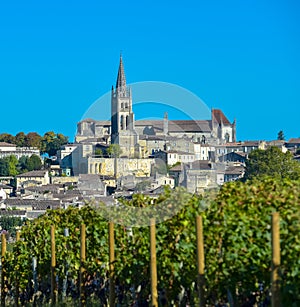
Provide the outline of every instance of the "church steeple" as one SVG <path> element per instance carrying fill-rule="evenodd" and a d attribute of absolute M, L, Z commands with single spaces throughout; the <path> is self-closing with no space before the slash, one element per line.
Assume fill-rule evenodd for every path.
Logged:
<path fill-rule="evenodd" d="M 138 135 L 134 127 L 134 114 L 132 108 L 132 102 L 131 91 L 128 86 L 127 88 L 122 56 L 121 54 L 120 60 L 117 79 L 116 88 L 112 88 L 111 97 L 111 143 L 119 144 L 125 156 L 131 157 L 135 155 L 136 146 L 138 143 Z"/>
<path fill-rule="evenodd" d="M 122 57 L 122 55 L 120 55 L 120 60 L 117 79 L 116 86 L 117 91 L 118 89 L 122 91 L 125 89 L 126 89 L 126 79 L 125 75 L 123 62 Z"/>

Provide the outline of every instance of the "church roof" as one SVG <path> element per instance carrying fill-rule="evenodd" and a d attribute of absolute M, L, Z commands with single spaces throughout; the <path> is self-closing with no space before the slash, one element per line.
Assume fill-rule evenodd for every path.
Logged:
<path fill-rule="evenodd" d="M 173 132 L 211 132 L 211 127 L 210 120 L 169 120 L 168 123 L 168 132 L 172 133 Z M 157 130 L 163 130 L 164 122 L 163 120 L 138 120 L 134 123 L 136 127 L 141 126 L 152 126 Z"/>
<path fill-rule="evenodd" d="M 230 125 L 230 122 L 229 121 L 222 111 L 223 110 L 217 109 L 213 109 L 212 112 L 212 116 L 214 119 L 218 124 L 222 123 L 226 125 Z"/>
<path fill-rule="evenodd" d="M 169 123 L 168 128 L 169 132 L 176 132 L 180 131 L 191 132 L 196 132 L 194 131 L 201 132 L 211 132 L 210 121 L 206 120 L 172 120 L 174 121 L 169 121 Z"/>
<path fill-rule="evenodd" d="M 120 60 L 117 79 L 116 86 L 116 88 L 122 88 L 126 87 L 126 79 L 125 75 L 123 62 L 122 57 L 123 56 L 120 56 Z"/>

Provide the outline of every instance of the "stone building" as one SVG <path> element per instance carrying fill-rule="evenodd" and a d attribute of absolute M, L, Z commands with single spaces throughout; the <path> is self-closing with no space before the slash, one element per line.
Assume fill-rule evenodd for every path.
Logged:
<path fill-rule="evenodd" d="M 122 151 L 122 155 L 129 157 L 134 157 L 139 156 L 138 145 L 138 135 L 135 129 L 135 125 L 134 114 L 132 108 L 132 97 L 131 90 L 126 84 L 126 80 L 122 58 L 120 56 L 120 61 L 116 85 L 115 90 L 112 86 L 111 95 L 111 143 L 119 145 Z"/>
<path fill-rule="evenodd" d="M 169 120 L 167 112 L 162 119 L 135 120 L 132 103 L 132 94 L 131 89 L 127 86 L 122 57 L 121 56 L 118 73 L 116 87 L 112 87 L 111 94 L 111 121 L 104 120 L 84 119 L 77 124 L 77 133 L 75 139 L 76 143 L 88 140 L 96 145 L 97 142 L 105 144 L 116 143 L 123 147 L 124 151 L 124 155 L 132 155 L 134 148 L 139 142 L 140 137 L 144 140 L 147 135 L 151 141 L 150 136 L 163 137 L 188 138 L 194 142 L 205 144 L 223 144 L 227 142 L 236 142 L 236 122 L 231 123 L 221 110 L 217 109 L 212 109 L 210 119 L 184 120 Z"/>
<path fill-rule="evenodd" d="M 23 156 L 29 157 L 33 155 L 34 154 L 40 157 L 40 152 L 37 148 L 25 147 L 18 147 L 14 144 L 12 144 L 4 142 L 0 142 L 0 158 L 3 158 L 12 155 L 16 156 L 17 159 L 21 158 Z"/>
<path fill-rule="evenodd" d="M 45 185 L 50 183 L 50 178 L 49 174 L 47 170 L 35 170 L 33 171 L 27 172 L 16 176 L 16 185 L 17 189 L 24 188 L 30 186 L 41 185 Z"/>
<path fill-rule="evenodd" d="M 210 119 L 185 120 L 169 120 L 167 112 L 162 119 L 135 120 L 132 102 L 132 91 L 127 85 L 122 57 L 120 57 L 116 86 L 111 89 L 111 121 L 104 120 L 84 119 L 77 124 L 77 133 L 75 139 L 76 148 L 72 152 L 73 175 L 86 174 L 97 174 L 109 180 L 131 175 L 142 178 L 151 176 L 156 157 L 164 160 L 166 164 L 172 165 L 178 162 L 189 163 L 189 167 L 185 171 L 186 176 L 196 178 L 196 180 L 187 179 L 189 182 L 188 187 L 195 191 L 211 185 L 216 181 L 216 170 L 210 165 L 201 163 L 200 174 L 194 160 L 208 160 L 215 161 L 215 146 L 220 146 L 236 141 L 236 122 L 231 123 L 220 109 L 212 109 Z M 122 151 L 121 157 L 116 158 L 96 155 L 96 149 L 104 150 L 111 144 L 118 144 Z"/>

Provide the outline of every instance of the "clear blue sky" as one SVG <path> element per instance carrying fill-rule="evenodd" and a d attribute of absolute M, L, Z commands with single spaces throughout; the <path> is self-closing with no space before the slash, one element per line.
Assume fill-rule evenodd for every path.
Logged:
<path fill-rule="evenodd" d="M 0 2 L 0 91 L 1 111 L 0 132 L 12 133 L 36 131 L 41 134 L 50 130 L 63 133 L 73 138 L 77 123 L 92 103 L 109 90 L 116 80 L 120 50 L 122 50 L 126 74 L 128 83 L 143 81 L 160 81 L 173 83 L 192 91 L 210 107 L 222 109 L 230 121 L 237 120 L 237 136 L 238 140 L 255 139 L 276 139 L 279 130 L 283 130 L 287 138 L 300 136 L 299 125 L 300 80 L 300 5 L 298 0 L 254 0 L 226 1 L 222 0 L 152 1 L 59 1 L 14 0 Z M 136 114 L 137 119 L 142 114 Z"/>

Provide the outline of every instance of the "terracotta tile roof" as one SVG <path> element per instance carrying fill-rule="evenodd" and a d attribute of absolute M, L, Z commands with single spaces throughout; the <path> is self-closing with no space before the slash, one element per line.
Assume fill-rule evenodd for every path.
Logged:
<path fill-rule="evenodd" d="M 300 138 L 292 138 L 287 142 L 290 143 L 300 144 Z"/>
<path fill-rule="evenodd" d="M 230 125 L 230 122 L 229 121 L 224 114 L 220 109 L 213 109 L 212 111 L 212 115 L 215 121 L 219 124 L 222 122 L 222 123 L 226 125 Z"/>
<path fill-rule="evenodd" d="M 246 146 L 254 146 L 255 147 L 256 146 L 260 146 L 258 145 L 262 142 L 260 141 L 244 141 L 243 145 Z"/>
<path fill-rule="evenodd" d="M 233 152 L 236 154 L 243 157 L 247 157 L 248 154 L 244 152 Z"/>
<path fill-rule="evenodd" d="M 169 120 L 168 123 L 168 131 L 172 133 L 173 132 L 211 132 L 211 121 L 209 120 Z M 139 120 L 135 122 L 135 126 L 137 127 L 141 127 L 148 126 L 155 128 L 154 129 L 163 131 L 164 120 Z"/>
<path fill-rule="evenodd" d="M 240 166 L 232 166 L 228 167 L 225 171 L 225 174 L 228 175 L 242 175 L 244 171 L 244 167 Z"/>
<path fill-rule="evenodd" d="M 14 144 L 9 143 L 5 142 L 0 142 L 0 147 L 16 147 L 16 145 Z"/>
<path fill-rule="evenodd" d="M 12 207 L 22 207 L 26 206 L 27 207 L 31 206 L 33 210 L 42 210 L 40 209 L 41 207 L 44 211 L 45 210 L 48 208 L 54 209 L 60 207 L 60 201 L 58 200 L 46 200 L 26 199 L 14 198 L 10 198 L 5 200 L 5 204 Z"/>
<path fill-rule="evenodd" d="M 182 167 L 181 164 L 177 164 L 179 165 L 176 165 L 171 168 L 170 167 L 170 171 L 179 172 L 177 171 L 182 171 Z"/>
<path fill-rule="evenodd" d="M 169 126 L 168 128 L 169 132 L 178 132 L 182 131 L 187 132 L 211 132 L 211 126 L 210 121 L 206 120 L 176 120 L 172 121 L 169 121 Z"/>
<path fill-rule="evenodd" d="M 41 193 L 46 191 L 54 193 L 59 191 L 62 187 L 58 185 L 48 184 L 47 185 L 39 186 L 34 186 L 26 187 L 25 191 L 26 190 L 33 192 Z"/>
<path fill-rule="evenodd" d="M 44 177 L 45 175 L 48 171 L 46 170 L 35 170 L 33 171 L 28 172 L 21 174 L 20 174 L 15 177 Z"/>

